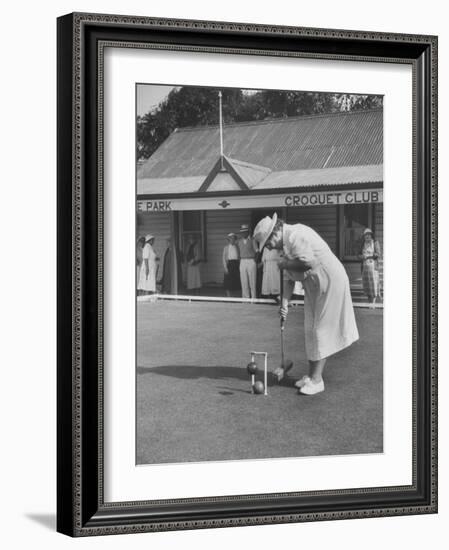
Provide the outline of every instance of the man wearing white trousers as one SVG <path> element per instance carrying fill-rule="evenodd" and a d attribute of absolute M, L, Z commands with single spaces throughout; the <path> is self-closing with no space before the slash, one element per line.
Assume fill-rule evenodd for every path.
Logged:
<path fill-rule="evenodd" d="M 242 298 L 256 298 L 256 286 L 257 268 L 255 258 L 257 249 L 254 241 L 249 232 L 249 226 L 246 224 L 242 224 L 240 230 L 240 237 L 237 242 L 240 255 L 240 275 L 242 291 Z"/>

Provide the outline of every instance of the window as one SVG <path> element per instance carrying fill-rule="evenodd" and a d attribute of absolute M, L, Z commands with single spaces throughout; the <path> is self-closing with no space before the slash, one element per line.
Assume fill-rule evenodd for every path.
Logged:
<path fill-rule="evenodd" d="M 180 241 L 180 248 L 184 258 L 187 253 L 189 239 L 192 235 L 196 241 L 200 243 L 200 248 L 203 261 L 207 261 L 206 252 L 205 223 L 205 211 L 182 211 L 180 214 L 179 226 L 180 234 L 179 243 Z"/>
<path fill-rule="evenodd" d="M 357 205 L 343 205 L 343 209 L 341 237 L 341 258 L 344 260 L 358 260 L 358 255 L 360 252 L 363 231 L 368 227 L 374 230 L 372 226 L 373 218 L 373 205 L 369 204 L 361 204 Z"/>

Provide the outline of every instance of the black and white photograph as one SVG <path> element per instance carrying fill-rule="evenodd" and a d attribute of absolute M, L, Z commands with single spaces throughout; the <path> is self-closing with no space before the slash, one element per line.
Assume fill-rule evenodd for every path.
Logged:
<path fill-rule="evenodd" d="M 389 550 L 397 540 L 403 550 L 444 549 L 449 523 L 449 400 L 444 398 L 448 385 L 449 286 L 443 282 L 449 263 L 443 248 L 448 234 L 449 168 L 443 155 L 448 148 L 449 38 L 446 3 L 344 2 L 210 2 L 203 0 L 61 2 L 7 3 L 3 29 L 2 144 L 2 328 L 2 547 L 6 550 L 116 550 L 274 550 L 285 545 L 307 550 Z"/>
<path fill-rule="evenodd" d="M 203 87 L 138 83 L 136 87 L 136 316 L 136 465 L 383 453 L 383 310 L 384 306 L 383 219 L 383 96 L 358 93 Z"/>

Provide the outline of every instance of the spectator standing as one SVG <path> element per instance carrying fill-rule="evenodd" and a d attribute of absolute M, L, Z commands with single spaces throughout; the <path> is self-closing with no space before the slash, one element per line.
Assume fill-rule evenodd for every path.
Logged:
<path fill-rule="evenodd" d="M 156 292 L 156 281 L 157 263 L 159 259 L 154 251 L 153 246 L 155 239 L 153 235 L 149 234 L 145 236 L 145 244 L 142 253 L 142 262 L 139 279 L 138 290 L 142 290 L 142 294 L 151 294 Z"/>
<path fill-rule="evenodd" d="M 262 254 L 263 275 L 262 282 L 262 295 L 277 298 L 280 293 L 280 271 L 278 263 L 281 258 L 281 254 L 279 250 L 275 249 L 270 250 L 265 247 Z"/>
<path fill-rule="evenodd" d="M 375 304 L 376 298 L 380 296 L 379 259 L 381 255 L 380 243 L 374 239 L 374 235 L 371 229 L 366 228 L 363 234 L 363 239 L 361 249 L 359 256 L 361 260 L 362 282 L 364 291 L 368 298 L 371 308 L 375 309 Z"/>
<path fill-rule="evenodd" d="M 237 242 L 239 250 L 240 260 L 239 271 L 243 298 L 256 298 L 256 287 L 257 267 L 255 259 L 257 249 L 253 239 L 250 233 L 248 224 L 242 224 L 240 230 L 240 237 Z"/>
<path fill-rule="evenodd" d="M 240 290 L 240 275 L 239 268 L 240 260 L 239 249 L 236 243 L 237 241 L 237 235 L 234 233 L 229 233 L 226 238 L 227 238 L 228 242 L 224 248 L 222 257 L 224 272 L 224 286 L 227 296 L 230 297 L 234 291 Z"/>
<path fill-rule="evenodd" d="M 189 235 L 186 257 L 186 285 L 188 291 L 192 291 L 197 295 L 202 285 L 201 280 L 200 267 L 201 257 L 199 244 L 194 235 Z"/>
<path fill-rule="evenodd" d="M 145 239 L 142 235 L 137 239 L 136 248 L 136 288 L 138 285 L 140 276 L 140 272 L 143 260 L 142 253 L 143 255 L 143 248 L 145 244 Z"/>

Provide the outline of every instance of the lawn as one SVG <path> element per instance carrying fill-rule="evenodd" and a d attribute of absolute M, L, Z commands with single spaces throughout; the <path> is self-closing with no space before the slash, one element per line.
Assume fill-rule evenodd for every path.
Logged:
<path fill-rule="evenodd" d="M 286 357 L 295 361 L 290 377 L 279 385 L 269 376 L 268 396 L 253 395 L 246 367 L 252 350 L 268 352 L 268 367 L 271 372 L 281 363 L 279 322 L 276 306 L 264 305 L 159 301 L 155 303 L 141 302 L 137 303 L 137 464 L 157 463 L 353 454 L 378 453 L 383 451 L 382 310 L 355 310 L 361 340 L 329 359 L 325 374 L 326 392 L 312 396 L 299 396 L 293 386 L 294 381 L 307 372 L 303 333 L 303 306 L 291 308 L 285 331 Z"/>

